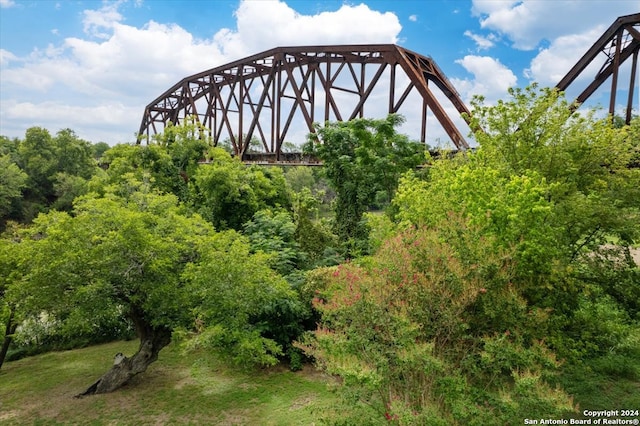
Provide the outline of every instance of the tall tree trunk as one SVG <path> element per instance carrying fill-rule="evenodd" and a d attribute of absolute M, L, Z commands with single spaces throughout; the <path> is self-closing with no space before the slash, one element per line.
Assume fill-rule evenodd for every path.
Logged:
<path fill-rule="evenodd" d="M 121 354 L 116 354 L 114 361 L 114 365 L 101 377 L 93 384 L 83 392 L 75 396 L 77 397 L 111 392 L 124 385 L 134 376 L 145 371 L 149 365 L 158 359 L 158 355 L 161 349 L 168 345 L 171 341 L 172 330 L 167 327 L 153 327 L 140 315 L 131 314 L 131 318 L 135 325 L 138 336 L 140 340 L 140 345 L 137 352 L 131 357 L 126 357 Z"/>
<path fill-rule="evenodd" d="M 0 369 L 3 364 L 14 334 L 17 328 L 18 324 L 13 322 L 14 316 L 14 310 L 15 309 L 11 308 L 9 317 L 8 318 L 6 324 L 4 338 L 0 352 Z"/>

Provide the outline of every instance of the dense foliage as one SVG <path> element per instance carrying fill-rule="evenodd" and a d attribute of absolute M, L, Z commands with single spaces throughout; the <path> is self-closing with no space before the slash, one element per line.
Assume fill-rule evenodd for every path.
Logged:
<path fill-rule="evenodd" d="M 229 229 L 242 230 L 244 224 L 250 220 L 258 210 L 269 208 L 289 208 L 291 204 L 290 194 L 287 190 L 286 182 L 282 169 L 272 168 L 263 169 L 256 167 L 248 167 L 221 148 L 211 148 L 209 154 L 211 163 L 198 169 L 190 186 L 191 190 L 191 203 L 200 214 L 220 229 Z"/>
<path fill-rule="evenodd" d="M 53 136 L 44 128 L 32 127 L 26 131 L 25 139 L 9 139 L 0 135 L 0 210 L 0 229 L 4 229 L 7 219 L 27 223 L 36 217 L 38 213 L 45 212 L 50 208 L 69 210 L 74 198 L 85 193 L 87 189 L 87 181 L 99 171 L 91 144 L 81 139 L 70 129 L 63 129 Z"/>
<path fill-rule="evenodd" d="M 401 180 L 396 197 L 396 235 L 386 239 L 375 256 L 317 274 L 315 308 L 323 315 L 318 329 L 302 345 L 329 372 L 342 376 L 352 399 L 378 408 L 380 415 L 404 424 L 510 424 L 516 419 L 560 416 L 573 405 L 562 391 L 553 391 L 559 359 L 568 371 L 578 365 L 611 365 L 606 359 L 625 360 L 617 374 L 637 378 L 637 305 L 640 295 L 640 272 L 629 256 L 629 247 L 640 239 L 640 169 L 629 167 L 640 146 L 638 118 L 628 127 L 616 127 L 591 115 L 574 117 L 558 92 L 533 88 L 512 91 L 510 100 L 486 107 L 479 98 L 474 103 L 473 128 L 484 129 L 474 135 L 480 145 L 476 151 L 435 161 L 421 177 L 409 172 Z"/>
<path fill-rule="evenodd" d="M 394 419 L 403 424 L 508 424 L 515 418 L 534 418 L 541 413 L 554 417 L 572 409 L 571 400 L 565 395 L 543 381 L 556 367 L 556 359 L 540 338 L 539 327 L 546 319 L 545 311 L 530 308 L 518 291 L 517 275 L 512 252 L 495 250 L 494 241 L 463 219 L 453 215 L 437 227 L 410 229 L 389 240 L 371 259 L 326 270 L 319 278 L 325 283 L 314 299 L 314 307 L 322 313 L 322 320 L 318 330 L 302 346 L 327 371 L 343 378 L 350 405 L 366 404 L 376 408 L 380 418 Z"/>
<path fill-rule="evenodd" d="M 592 371 L 591 381 L 619 378 L 637 381 L 640 376 L 640 270 L 630 254 L 640 241 L 640 119 L 627 127 L 594 114 L 572 115 L 561 93 L 534 87 L 511 91 L 509 99 L 487 107 L 479 97 L 473 104 L 472 130 L 479 146 L 473 151 L 431 159 L 420 145 L 395 132 L 402 118 L 393 114 L 382 120 L 360 119 L 317 127 L 306 148 L 323 159 L 323 170 L 248 166 L 211 142 L 194 122 L 169 128 L 148 145 L 90 145 L 66 129 L 53 136 L 41 128 L 28 129 L 24 140 L 0 138 L 0 226 L 0 313 L 4 334 L 0 367 L 13 339 L 18 352 L 69 348 L 138 335 L 139 352 L 121 362 L 133 375 L 143 371 L 169 341 L 177 340 L 187 349 L 214 350 L 242 367 L 269 366 L 287 359 L 293 369 L 300 368 L 305 357 L 341 380 L 339 388 L 352 417 L 318 416 L 343 424 L 513 424 L 527 418 L 575 416 L 576 401 L 570 397 L 584 394 L 585 371 Z M 129 378 L 117 380 L 118 363 L 84 393 L 111 391 Z"/>
<path fill-rule="evenodd" d="M 637 314 L 632 307 L 638 299 L 637 272 L 628 254 L 629 246 L 640 239 L 640 216 L 639 169 L 628 167 L 639 146 L 637 118 L 631 127 L 615 128 L 606 120 L 597 120 L 593 117 L 570 116 L 568 105 L 555 91 L 514 91 L 511 102 L 499 102 L 494 108 L 475 104 L 474 121 L 485 131 L 476 135 L 481 147 L 476 153 L 452 162 L 439 162 L 430 169 L 430 178 L 424 182 L 408 175 L 402 183 L 395 201 L 400 211 L 398 215 L 405 224 L 432 225 L 453 212 L 462 215 L 497 239 L 496 245 L 503 248 L 514 247 L 521 292 L 533 306 L 552 310 L 555 314 L 548 331 L 552 337 L 559 329 L 563 335 L 556 350 L 569 350 L 566 336 L 577 332 L 571 324 L 574 313 L 589 300 L 607 303 L 609 298 L 617 299 L 614 305 L 632 317 Z M 604 271 L 609 271 L 609 279 L 592 279 Z M 625 288 L 624 295 L 614 283 L 618 279 Z"/>
<path fill-rule="evenodd" d="M 141 352 L 147 341 L 152 342 L 152 359 L 176 334 L 191 347 L 212 347 L 245 366 L 274 363 L 285 357 L 295 357 L 299 366 L 300 354 L 290 344 L 304 329 L 311 308 L 303 304 L 293 288 L 303 279 L 300 271 L 307 266 L 307 257 L 297 240 L 298 223 L 293 222 L 292 195 L 282 170 L 247 167 L 222 149 L 212 147 L 193 122 L 180 127 L 170 127 L 149 145 L 118 145 L 105 151 L 102 145 L 82 150 L 99 154 L 99 161 L 91 159 L 92 173 L 68 166 L 68 171 L 83 182 L 81 194 L 63 212 L 56 209 L 61 204 L 43 204 L 41 214 L 25 227 L 9 222 L 1 242 L 0 318 L 5 328 L 0 366 L 13 339 L 19 346 L 13 356 L 45 350 L 69 348 L 136 335 L 141 339 Z M 17 202 L 29 197 L 28 175 L 19 167 L 19 154 L 37 138 L 61 147 L 74 133 L 63 130 L 56 139 L 46 138 L 47 132 L 36 128 L 28 130 L 26 140 L 3 140 L 8 148 L 2 158 L 7 164 L 2 195 Z M 48 173 L 60 174 L 54 166 L 40 169 L 40 182 L 52 180 Z M 35 177 L 35 166 L 25 168 Z M 309 195 L 306 204 L 315 202 L 315 197 Z M 27 164 L 38 163 L 32 157 Z"/>
<path fill-rule="evenodd" d="M 424 161 L 424 148 L 421 144 L 411 141 L 404 135 L 397 133 L 395 128 L 404 121 L 402 116 L 391 114 L 385 120 L 357 119 L 346 122 L 327 123 L 323 126 L 317 126 L 316 133 L 311 135 L 306 150 L 317 155 L 323 162 L 324 173 L 337 194 L 334 203 L 334 231 L 344 243 L 345 253 L 351 257 L 367 252 L 366 240 L 368 233 L 366 226 L 362 221 L 363 215 L 374 202 L 378 193 L 388 200 L 391 199 L 397 186 L 399 176 L 404 172 L 414 168 Z"/>

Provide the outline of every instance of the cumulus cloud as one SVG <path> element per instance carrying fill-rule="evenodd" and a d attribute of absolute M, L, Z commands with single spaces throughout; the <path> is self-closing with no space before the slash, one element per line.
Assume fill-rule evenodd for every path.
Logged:
<path fill-rule="evenodd" d="M 418 16 L 415 14 L 411 14 L 413 15 L 410 15 L 408 19 L 412 22 L 417 22 L 418 20 Z"/>
<path fill-rule="evenodd" d="M 609 25 L 619 16 L 638 12 L 636 2 L 624 0 L 596 0 L 586 3 L 578 1 L 561 1 L 555 2 L 551 5 L 547 2 L 536 0 L 510 0 L 506 1 L 484 0 L 472 0 L 472 13 L 480 19 L 481 28 L 497 31 L 509 38 L 513 43 L 513 47 L 523 50 L 534 50 L 542 40 L 551 41 L 561 36 L 580 33 L 603 24 Z M 579 16 L 579 19 L 566 19 L 572 16 Z"/>
<path fill-rule="evenodd" d="M 18 60 L 17 56 L 10 52 L 4 49 L 0 49 L 0 65 L 2 66 L 7 65 L 12 61 Z"/>
<path fill-rule="evenodd" d="M 365 3 L 357 6 L 343 5 L 339 10 L 332 12 L 322 12 L 315 15 L 301 15 L 282 1 L 250 1 L 244 0 L 235 13 L 237 21 L 237 30 L 222 29 L 214 37 L 215 42 L 221 46 L 225 56 L 234 59 L 278 46 L 328 44 L 393 43 L 397 42 L 401 27 L 397 16 L 389 12 L 382 13 L 370 9 Z"/>
<path fill-rule="evenodd" d="M 478 50 L 485 50 L 490 48 L 494 46 L 497 38 L 494 34 L 490 34 L 486 37 L 476 34 L 472 33 L 472 32 L 468 30 L 464 32 L 464 36 L 471 38 L 476 44 Z"/>
<path fill-rule="evenodd" d="M 26 57 L 18 57 L 12 52 L 0 49 L 0 80 L 3 90 L 0 108 L 0 133 L 20 137 L 29 126 L 52 123 L 52 131 L 67 127 L 74 129 L 80 136 L 95 142 L 102 140 L 110 143 L 125 142 L 123 134 L 132 141 L 145 105 L 184 77 L 273 47 L 310 44 L 395 43 L 402 28 L 396 14 L 378 12 L 363 4 L 355 6 L 344 5 L 337 10 L 310 15 L 300 14 L 283 2 L 274 0 L 256 1 L 242 0 L 235 12 L 236 27 L 219 30 L 211 39 L 199 39 L 177 24 L 149 21 L 141 26 L 127 25 L 120 11 L 121 1 L 105 3 L 97 10 L 84 10 L 81 23 L 86 35 L 66 38 L 59 44 L 36 48 Z M 0 0 L 0 5 L 5 7 L 11 2 Z"/>
<path fill-rule="evenodd" d="M 212 42 L 197 41 L 187 32 L 179 26 L 159 24 L 151 21 L 142 28 L 137 28 L 117 23 L 113 23 L 113 31 L 109 39 L 104 41 L 95 41 L 71 37 L 66 39 L 60 47 L 50 45 L 44 50 L 34 50 L 26 60 L 22 67 L 4 70 L 2 79 L 12 87 L 24 90 L 34 89 L 46 96 L 53 87 L 62 85 L 73 93 L 97 96 L 130 97 L 133 90 L 144 95 L 150 95 L 145 86 L 157 91 L 156 85 L 168 86 L 186 74 L 211 67 L 211 58 L 221 60 L 221 55 Z"/>
<path fill-rule="evenodd" d="M 473 79 L 452 79 L 452 83 L 458 90 L 463 98 L 467 101 L 475 95 L 480 95 L 484 96 L 487 102 L 491 103 L 505 96 L 509 88 L 516 86 L 517 82 L 517 77 L 512 71 L 498 60 L 488 56 L 482 56 L 468 55 L 461 59 L 455 61 L 460 65 L 468 72 L 473 74 Z"/>
<path fill-rule="evenodd" d="M 103 39 L 108 39 L 111 33 L 109 30 L 113 29 L 115 24 L 123 20 L 123 16 L 119 13 L 118 8 L 122 3 L 122 1 L 118 1 L 114 3 L 108 3 L 98 10 L 84 10 L 83 27 L 85 33 L 92 36 Z"/>
<path fill-rule="evenodd" d="M 15 1 L 11 0 L 0 0 L 0 8 L 9 8 L 15 6 Z"/>
<path fill-rule="evenodd" d="M 553 86 L 558 83 L 584 54 L 591 45 L 598 39 L 606 28 L 600 26 L 583 33 L 558 37 L 550 44 L 548 48 L 542 49 L 532 61 L 529 68 L 525 70 L 525 76 L 531 81 L 535 81 L 544 86 Z M 585 73 L 585 76 L 591 74 L 592 78 L 595 73 Z"/>
<path fill-rule="evenodd" d="M 617 17 L 638 12 L 636 1 L 618 0 L 592 0 L 587 3 L 578 1 L 565 1 L 547 2 L 535 0 L 507 0 L 503 1 L 485 0 L 472 0 L 472 14 L 478 18 L 481 28 L 500 34 L 502 40 L 510 41 L 513 48 L 524 51 L 532 51 L 533 55 L 528 67 L 523 70 L 523 76 L 544 86 L 555 86 L 582 56 L 614 21 Z M 567 97 L 572 98 L 578 95 L 593 79 L 606 59 L 602 53 L 567 89 Z M 607 95 L 607 83 L 588 99 L 591 104 L 602 103 Z M 623 67 L 620 75 L 621 81 L 628 81 L 630 72 Z"/>

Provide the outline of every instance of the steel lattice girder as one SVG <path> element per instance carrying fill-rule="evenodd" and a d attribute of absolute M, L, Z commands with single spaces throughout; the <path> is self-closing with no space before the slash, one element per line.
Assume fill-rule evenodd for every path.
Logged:
<path fill-rule="evenodd" d="M 603 53 L 605 60 L 593 80 L 576 99 L 573 108 L 577 108 L 591 96 L 611 75 L 612 81 L 609 110 L 609 114 L 613 116 L 615 109 L 615 105 L 619 68 L 623 62 L 632 56 L 631 72 L 625 121 L 630 124 L 634 91 L 640 46 L 640 13 L 623 16 L 616 19 L 613 23 L 556 86 L 560 91 L 565 91 L 583 71 Z"/>
<path fill-rule="evenodd" d="M 187 77 L 165 92 L 146 107 L 139 131 L 138 142 L 160 132 L 170 123 L 179 124 L 188 117 L 192 117 L 209 131 L 215 144 L 227 136 L 237 156 L 244 156 L 253 137 L 260 141 L 265 153 L 274 154 L 277 160 L 295 117 L 302 117 L 308 133 L 314 131 L 314 122 L 343 121 L 365 116 L 365 107 L 379 106 L 384 101 L 386 113 L 398 113 L 410 94 L 417 92 L 422 100 L 420 139 L 425 143 L 427 111 L 430 110 L 458 149 L 468 149 L 468 144 L 430 88 L 429 81 L 434 84 L 466 120 L 469 111 L 450 82 L 432 59 L 391 44 L 374 45 L 350 45 L 295 47 L 280 47 Z M 351 105 L 344 106 L 344 96 L 351 97 Z M 385 98 L 381 101 L 380 91 L 385 91 Z"/>

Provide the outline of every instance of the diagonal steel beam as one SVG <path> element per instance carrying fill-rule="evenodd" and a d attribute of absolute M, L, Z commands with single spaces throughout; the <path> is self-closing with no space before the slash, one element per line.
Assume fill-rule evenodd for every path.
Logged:
<path fill-rule="evenodd" d="M 608 78 L 612 76 L 612 87 L 610 98 L 609 113 L 613 116 L 614 112 L 619 68 L 627 59 L 632 58 L 632 72 L 629 92 L 626 109 L 625 120 L 626 124 L 630 123 L 633 100 L 635 77 L 640 47 L 640 13 L 618 17 L 613 23 L 587 51 L 560 81 L 556 86 L 557 90 L 564 91 L 584 72 L 587 67 L 596 61 L 598 56 L 604 52 L 607 58 L 591 82 L 578 96 L 575 100 L 572 109 L 576 109 L 590 97 Z"/>
<path fill-rule="evenodd" d="M 387 93 L 390 112 L 399 110 L 414 87 L 423 98 L 422 131 L 421 139 L 425 139 L 426 119 L 426 107 L 430 108 L 453 142 L 461 149 L 469 147 L 428 86 L 429 81 L 434 82 L 460 113 L 469 113 L 457 93 L 432 59 L 393 45 L 380 44 L 376 45 L 304 46 L 277 48 L 187 77 L 173 86 L 145 108 L 139 131 L 140 138 L 159 132 L 170 122 L 176 124 L 192 113 L 209 129 L 216 144 L 227 133 L 238 155 L 244 155 L 251 138 L 257 133 L 265 150 L 278 156 L 283 142 L 296 114 L 300 113 L 307 128 L 311 131 L 316 116 L 328 119 L 332 114 L 335 118 L 363 116 L 365 107 L 372 102 L 371 95 L 388 70 L 392 82 Z M 399 100 L 395 99 L 395 83 L 398 70 L 404 71 L 411 81 Z M 344 111 L 334 91 L 342 91 L 356 97 L 354 110 Z M 268 118 L 264 111 L 270 111 L 270 132 L 265 132 L 261 120 Z M 366 65 L 374 65 L 378 67 L 372 78 L 367 80 Z M 262 84 L 262 91 L 257 97 L 250 93 L 257 84 Z M 324 105 L 316 103 L 318 93 L 324 95 Z M 233 114 L 239 119 L 234 125 L 230 118 Z M 291 103 L 282 101 L 291 98 Z M 268 141 L 266 133 L 271 133 Z"/>

